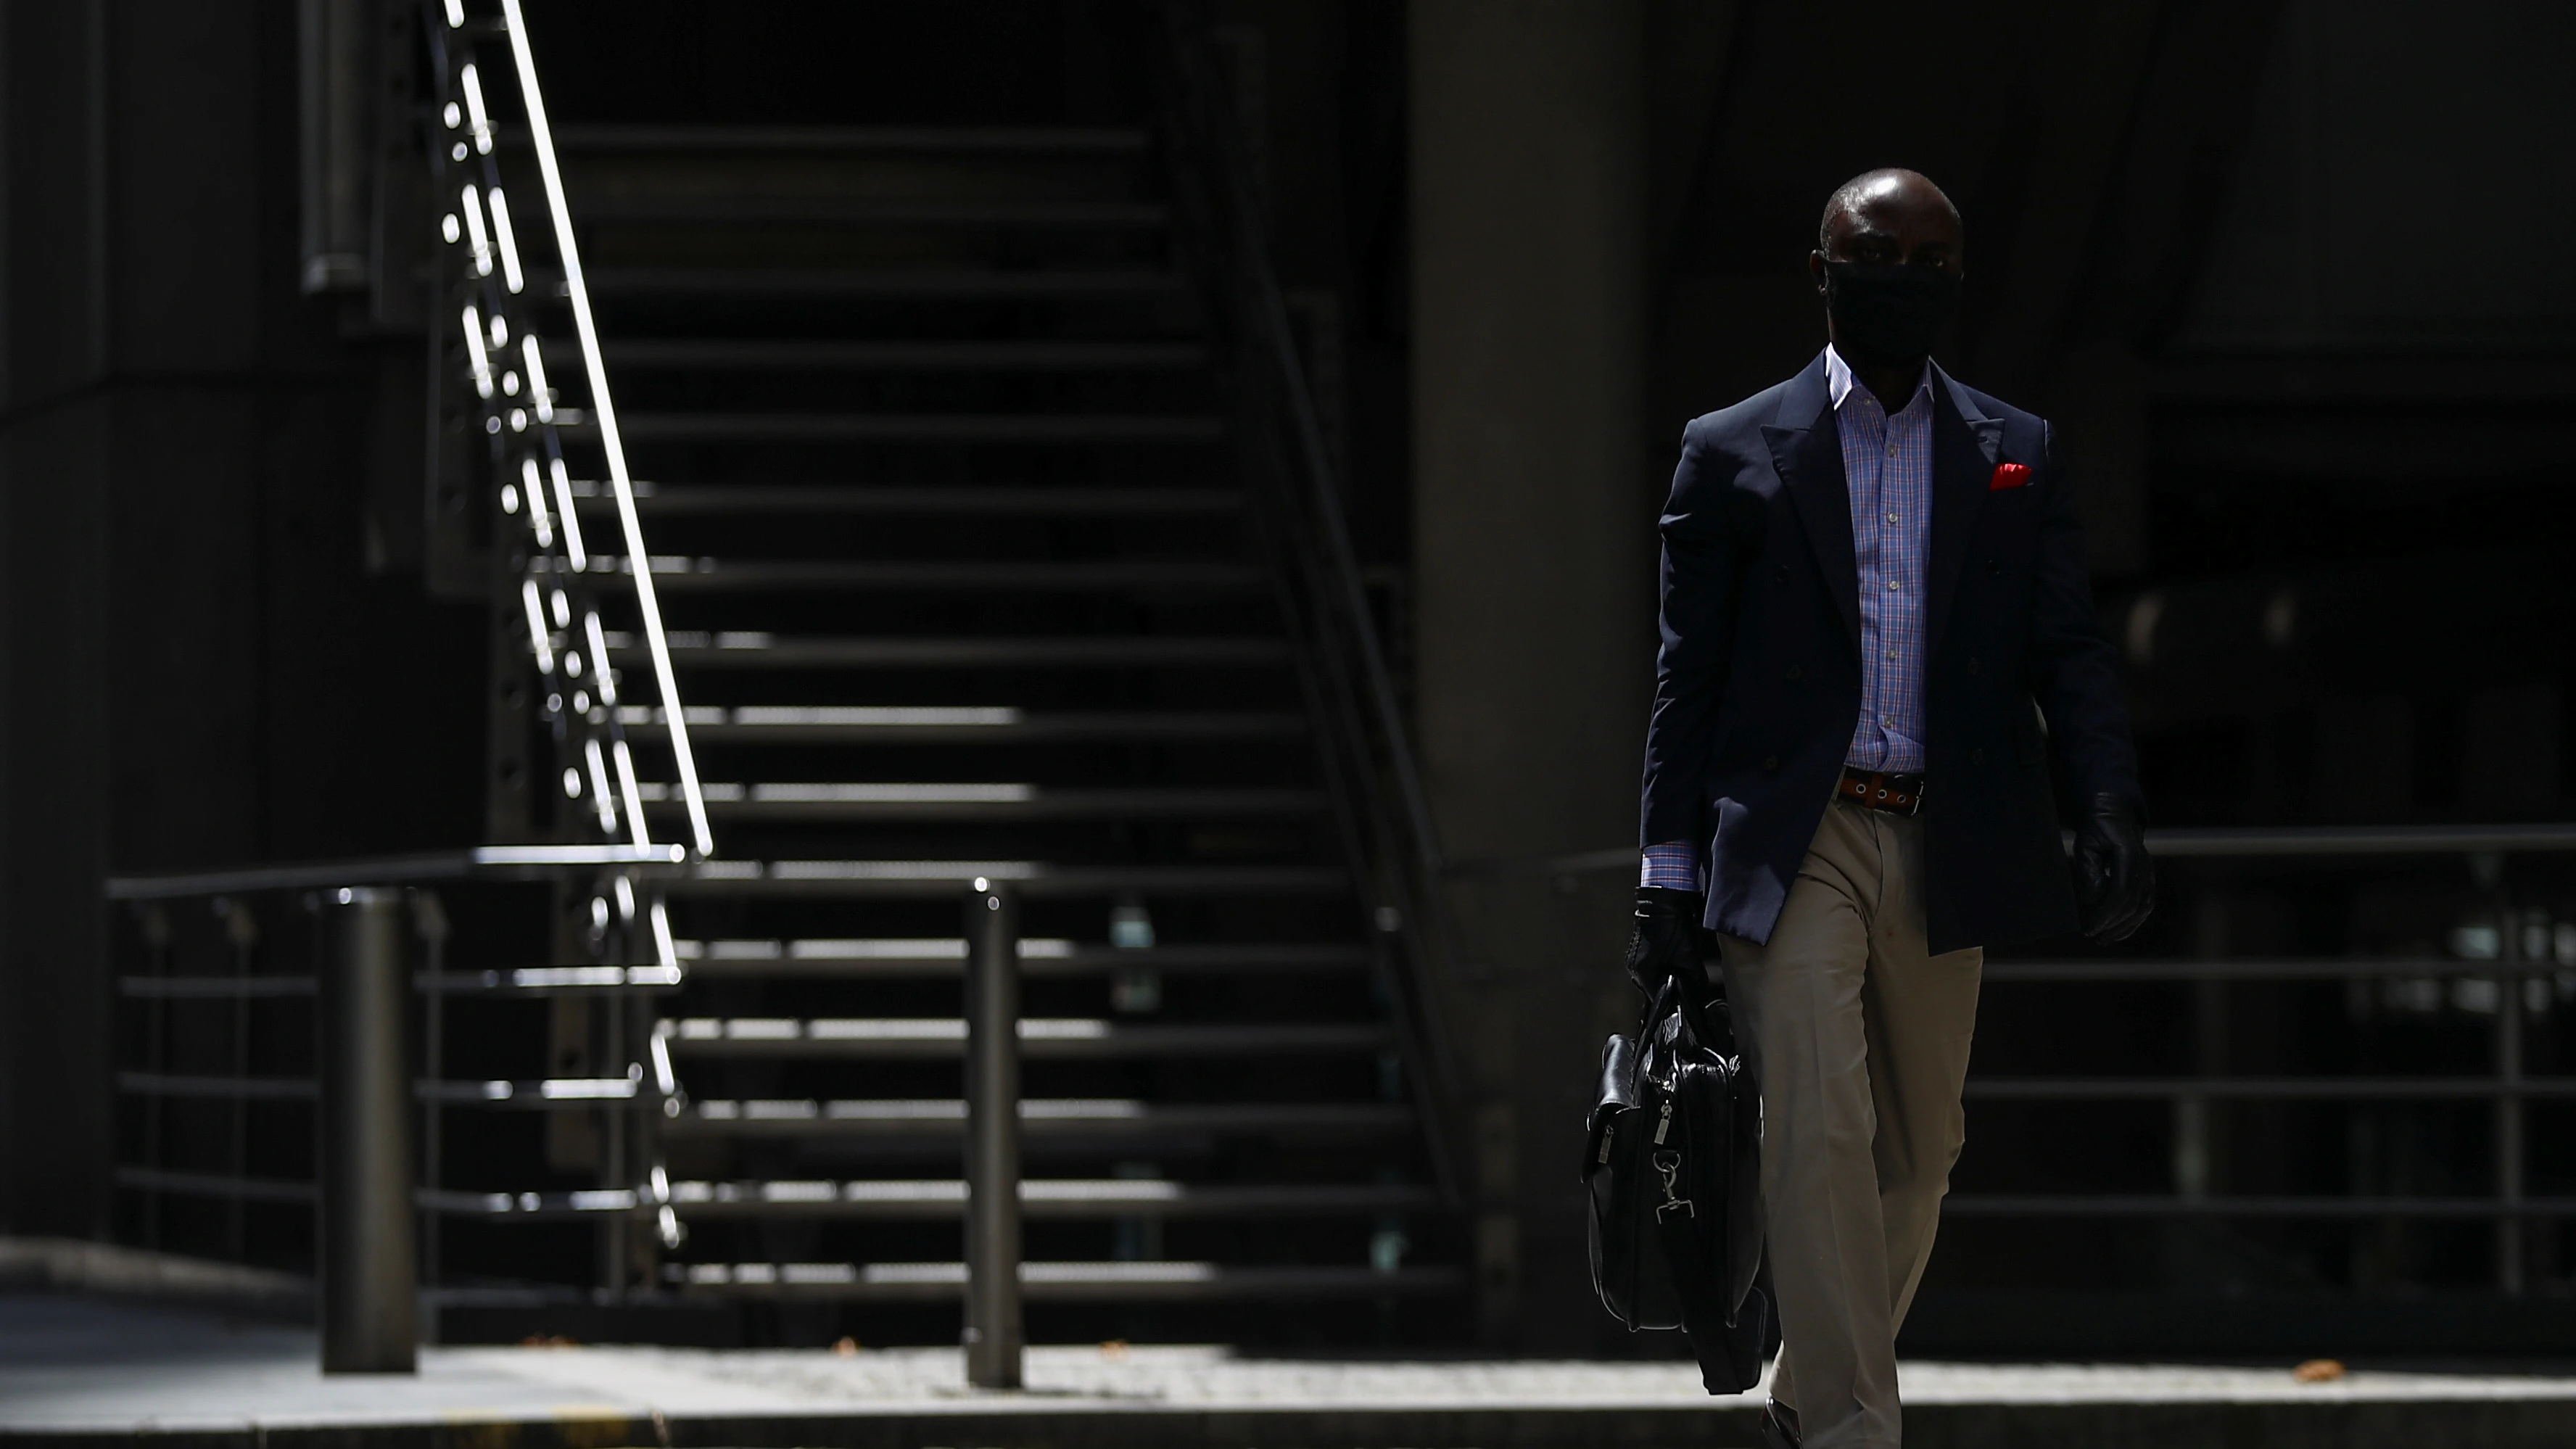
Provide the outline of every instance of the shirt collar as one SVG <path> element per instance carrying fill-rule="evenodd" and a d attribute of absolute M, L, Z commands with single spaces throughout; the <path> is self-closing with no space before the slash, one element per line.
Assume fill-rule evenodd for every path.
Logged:
<path fill-rule="evenodd" d="M 1824 352 L 1829 398 L 1833 409 L 1839 413 L 1847 398 L 1856 390 L 1862 391 L 1851 368 L 1830 342 Z M 1913 394 L 1905 407 L 1909 409 L 1929 392 L 1931 368 L 1928 358 Z"/>

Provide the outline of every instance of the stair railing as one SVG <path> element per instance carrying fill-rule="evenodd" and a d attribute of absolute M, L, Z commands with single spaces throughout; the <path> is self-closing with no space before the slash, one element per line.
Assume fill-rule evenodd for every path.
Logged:
<path fill-rule="evenodd" d="M 499 15 L 471 16 L 465 0 L 435 0 L 427 23 L 440 123 L 429 128 L 445 211 L 440 224 L 455 285 L 449 294 L 459 347 L 448 355 L 469 381 L 489 450 L 501 580 L 522 614 L 567 797 L 588 796 L 601 838 L 628 836 L 637 848 L 652 844 L 598 602 L 621 576 L 632 589 L 695 851 L 702 858 L 715 850 L 662 619 L 556 149 L 519 0 L 499 0 Z M 535 274 L 501 169 L 500 105 L 514 95 L 537 168 L 558 273 L 548 280 Z M 577 428 L 596 430 L 621 528 L 622 558 L 590 552 L 582 534 L 576 486 L 564 460 L 563 432 Z M 588 407 L 558 404 L 530 289 L 552 280 L 570 309 Z M 657 899 L 652 922 L 664 965 L 676 969 L 667 921 Z M 481 63 L 486 51 L 506 45 L 509 80 L 503 81 Z"/>
<path fill-rule="evenodd" d="M 494 924 L 525 920 L 503 898 L 524 883 L 632 898 L 685 866 L 685 846 L 609 844 L 487 845 L 410 854 L 110 877 L 104 889 L 124 927 L 110 934 L 118 970 L 116 1236 L 124 1242 L 321 1275 L 324 1360 L 339 1367 L 392 1368 L 408 1361 L 414 1307 L 616 1301 L 628 1291 L 629 1233 L 658 1231 L 666 1248 L 682 1236 L 658 1162 L 636 1167 L 618 1152 L 647 1118 L 679 1110 L 666 1060 L 618 1030 L 596 1064 L 572 1067 L 544 1057 L 526 1078 L 496 1081 L 488 1053 L 449 1054 L 441 1023 L 447 1001 L 476 999 L 479 1025 L 493 1008 L 526 1010 L 669 989 L 676 975 L 654 964 L 451 970 L 447 899 L 470 899 L 465 955 L 481 963 L 495 956 Z M 496 1280 L 485 1236 L 461 1273 L 441 1267 L 441 1225 L 452 1218 L 493 1225 L 583 1222 L 602 1233 L 598 1287 Z M 448 1189 L 441 1129 L 446 1120 L 531 1112 L 586 1118 L 605 1131 L 598 1189 L 566 1191 L 506 1133 L 465 1154 L 482 1190 Z M 603 961 L 641 960 L 646 948 L 610 931 L 591 947 Z M 538 1190 L 492 1191 L 493 1175 Z"/>
<path fill-rule="evenodd" d="M 590 836 L 645 852 L 654 843 L 625 721 L 646 714 L 623 695 L 600 605 L 620 584 L 631 589 L 694 854 L 703 859 L 715 849 L 654 581 L 550 120 L 520 0 L 498 0 L 498 13 L 470 14 L 467 0 L 427 0 L 423 17 L 433 71 L 435 123 L 428 127 L 439 193 L 453 208 L 441 217 L 458 348 L 441 350 L 447 378 L 461 368 L 472 390 L 471 412 L 489 447 L 483 506 L 493 507 L 496 605 L 522 617 L 539 700 L 571 818 L 557 838 Z M 660 884 L 621 876 L 590 895 L 589 948 L 605 959 L 633 932 L 647 940 L 656 966 L 626 972 L 619 993 L 668 990 L 684 975 Z M 594 429 L 617 514 L 622 557 L 592 552 L 582 533 L 578 487 L 565 461 L 564 434 Z M 676 1248 L 685 1233 L 671 1206 L 656 1133 L 636 1133 L 640 1160 L 629 1158 L 630 1135 L 622 1125 L 608 1142 L 608 1174 L 654 1216 L 663 1245 Z M 558 403 L 535 303 L 551 283 L 570 313 L 587 409 Z M 521 234 L 502 167 L 504 106 L 512 99 L 537 171 L 545 225 Z M 678 1088 L 658 1036 L 650 1040 L 653 1087 L 667 1110 L 677 1111 Z M 556 271 L 550 278 L 532 269 L 543 258 L 521 244 L 550 236 Z M 623 1036 L 628 1004 L 620 997 L 605 1002 L 607 1019 Z M 531 792 L 552 783 L 544 772 L 530 771 Z M 440 1048 L 433 1014 L 431 1050 Z"/>
<path fill-rule="evenodd" d="M 1183 233 L 1227 357 L 1239 455 L 1267 543 L 1278 555 L 1281 601 L 1306 689 L 1325 726 L 1319 752 L 1349 853 L 1362 872 L 1378 949 L 1443 1193 L 1456 1202 L 1457 1079 L 1440 1012 L 1439 982 L 1455 975 L 1444 901 L 1442 852 L 1343 511 L 1341 467 L 1326 438 L 1270 255 L 1264 210 L 1247 181 L 1253 172 L 1202 21 L 1183 0 L 1165 0 L 1162 99 Z"/>

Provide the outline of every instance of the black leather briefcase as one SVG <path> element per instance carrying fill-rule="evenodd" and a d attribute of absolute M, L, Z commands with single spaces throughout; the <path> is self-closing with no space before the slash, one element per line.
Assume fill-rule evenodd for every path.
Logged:
<path fill-rule="evenodd" d="M 1613 1035 L 1606 1044 L 1597 1102 L 1590 1115 L 1583 1175 L 1589 1198 L 1588 1234 L 1594 1285 L 1605 1307 L 1630 1330 L 1682 1328 L 1689 1338 L 1710 1394 L 1732 1394 L 1759 1381 L 1769 1305 L 1755 1283 L 1764 1233 L 1759 1196 L 1759 1093 L 1735 1047 L 1724 1001 L 1702 979 L 1667 981 L 1633 1037 Z"/>

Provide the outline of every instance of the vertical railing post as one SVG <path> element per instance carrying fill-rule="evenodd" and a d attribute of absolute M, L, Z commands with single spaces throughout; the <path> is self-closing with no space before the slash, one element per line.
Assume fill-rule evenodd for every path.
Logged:
<path fill-rule="evenodd" d="M 151 997 L 145 1009 L 146 1019 L 143 1070 L 156 1073 L 170 1071 L 170 1008 L 166 997 Z M 167 914 L 157 902 L 144 906 L 139 924 L 149 952 L 149 972 L 155 978 L 172 974 L 172 932 Z M 144 1096 L 143 1165 L 153 1170 L 170 1167 L 168 1152 L 168 1114 L 166 1100 L 158 1093 Z M 142 1238 L 146 1248 L 161 1249 L 166 1195 L 156 1190 L 146 1194 L 143 1205 Z"/>
<path fill-rule="evenodd" d="M 429 986 L 422 998 L 424 1016 L 420 1076 L 434 1083 L 444 1079 L 444 984 L 446 946 L 452 930 L 438 893 L 423 888 L 411 897 L 414 930 L 424 945 L 423 970 Z M 442 1104 L 434 1097 L 421 1106 L 420 1184 L 434 1197 L 444 1182 Z M 419 1265 L 418 1280 L 431 1299 L 441 1280 L 441 1221 L 434 1200 L 417 1213 Z M 434 1345 L 439 1339 L 435 1302 L 425 1301 L 421 1310 L 420 1340 Z"/>
<path fill-rule="evenodd" d="M 599 1181 L 604 1190 L 632 1189 L 635 1181 L 630 1168 L 630 1136 L 638 1125 L 629 1101 L 614 1100 L 603 1103 L 599 1119 L 604 1138 Z M 601 1234 L 600 1288 L 607 1301 L 615 1303 L 626 1301 L 631 1251 L 628 1216 L 607 1216 Z M 604 1065 L 610 1071 L 622 1071 L 637 1060 L 629 1025 L 633 1015 L 627 1008 L 631 986 L 622 986 L 607 995 L 603 1008 L 607 1017 L 605 1037 L 610 1045 Z M 620 952 L 621 960 L 632 960 L 631 952 Z"/>
<path fill-rule="evenodd" d="M 2494 1049 L 2498 1094 L 2494 1103 L 2495 1168 L 2498 1215 L 2496 1227 L 2496 1272 L 2498 1289 L 2506 1295 L 2521 1295 L 2525 1286 L 2524 1169 L 2523 1074 L 2524 976 L 2513 968 L 2523 962 L 2521 916 L 2509 906 L 2498 911 L 2499 932 L 2498 957 L 2507 969 L 2499 973 Z"/>
<path fill-rule="evenodd" d="M 2177 1197 L 2188 1201 L 2201 1201 L 2215 1194 L 2220 1185 L 2223 1136 L 2212 1097 L 2187 1088 L 2176 1093 L 2172 1106 L 2174 1127 L 2172 1173 Z M 2226 1075 L 2228 983 L 2214 976 L 2190 983 L 2192 1073 L 2201 1079 Z M 2194 900 L 2194 955 L 2201 960 L 2221 961 L 2229 955 L 2229 902 L 2216 886 L 2204 884 Z"/>
<path fill-rule="evenodd" d="M 215 903 L 232 950 L 228 953 L 234 978 L 247 978 L 253 970 L 253 952 L 258 940 L 257 924 L 246 902 L 218 897 Z M 236 1181 L 248 1176 L 249 1152 L 249 1105 L 247 1096 L 236 1096 L 229 1105 L 227 1140 L 229 1173 Z M 228 1014 L 231 1031 L 231 1072 L 237 1079 L 251 1076 L 251 999 L 246 993 L 235 997 Z M 235 1262 L 247 1262 L 247 1202 L 236 1196 L 227 1205 L 228 1256 Z"/>
<path fill-rule="evenodd" d="M 977 1388 L 1014 1389 L 1022 1386 L 1023 1323 L 1019 1269 L 1021 1259 L 1019 1073 L 1019 984 L 1017 900 L 1010 887 L 978 877 L 966 901 L 965 1065 L 967 1230 L 964 1345 L 968 1383 Z"/>
<path fill-rule="evenodd" d="M 412 1090 L 404 1016 L 409 989 L 399 928 L 403 896 L 392 889 L 351 888 L 327 893 L 322 904 L 327 944 L 320 1018 L 320 1304 L 323 1372 L 415 1372 L 418 1328 L 411 1133 Z"/>

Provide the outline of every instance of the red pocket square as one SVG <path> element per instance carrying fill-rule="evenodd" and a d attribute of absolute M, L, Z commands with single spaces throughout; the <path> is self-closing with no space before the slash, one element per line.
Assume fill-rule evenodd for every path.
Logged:
<path fill-rule="evenodd" d="M 2030 482 L 2031 470 L 2026 464 L 2004 463 L 1996 466 L 1989 483 L 1989 491 L 2001 491 L 2025 486 Z"/>

